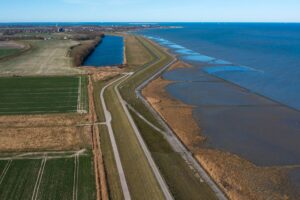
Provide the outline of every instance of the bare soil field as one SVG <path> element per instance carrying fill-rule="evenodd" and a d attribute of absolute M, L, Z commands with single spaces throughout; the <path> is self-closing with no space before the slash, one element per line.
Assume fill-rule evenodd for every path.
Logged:
<path fill-rule="evenodd" d="M 70 75 L 81 74 L 85 71 L 73 67 L 73 58 L 69 56 L 70 48 L 79 44 L 78 42 L 69 40 L 36 40 L 34 41 L 24 41 L 32 46 L 31 50 L 11 59 L 5 60 L 0 63 L 0 76 L 26 76 L 49 75 Z"/>
<path fill-rule="evenodd" d="M 167 122 L 181 140 L 189 149 L 206 170 L 231 199 L 235 200 L 248 199 L 287 199 L 287 196 L 290 192 L 288 188 L 288 182 L 286 179 L 286 170 L 284 169 L 273 167 L 259 167 L 233 154 L 227 153 L 214 149 L 209 149 L 203 145 L 206 138 L 201 133 L 201 129 L 193 117 L 193 107 L 185 104 L 173 98 L 166 92 L 165 87 L 172 82 L 168 81 L 160 77 L 151 83 L 143 90 L 143 94 L 151 104 Z M 170 70 L 180 67 L 190 67 L 182 63 L 177 63 L 170 68 Z"/>

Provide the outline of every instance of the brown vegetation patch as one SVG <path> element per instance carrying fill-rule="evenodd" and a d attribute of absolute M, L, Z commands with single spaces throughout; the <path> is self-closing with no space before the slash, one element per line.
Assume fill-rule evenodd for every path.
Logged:
<path fill-rule="evenodd" d="M 147 51 L 142 50 L 144 49 L 143 45 L 141 44 L 135 36 L 130 35 L 126 35 L 125 38 L 126 60 L 127 64 L 131 67 L 141 66 L 147 63 L 148 63 L 151 58 L 151 56 L 148 51 Z"/>
<path fill-rule="evenodd" d="M 98 36 L 100 37 L 97 37 L 93 40 L 81 41 L 79 45 L 73 47 L 70 52 L 70 56 L 72 57 L 74 61 L 74 65 L 76 66 L 80 66 L 86 58 L 89 54 L 90 55 L 97 46 L 100 42 L 101 44 L 102 36 Z"/>
<path fill-rule="evenodd" d="M 90 131 L 89 127 L 83 126 L 76 126 L 80 124 L 88 123 L 88 115 L 83 117 L 78 114 L 69 115 L 65 114 L 60 115 L 44 115 L 22 116 L 0 116 L 0 151 L 4 152 L 21 151 L 46 150 L 68 150 L 86 148 L 91 144 Z"/>
<path fill-rule="evenodd" d="M 245 199 L 253 199 L 258 200 L 271 199 L 276 200 L 287 199 L 288 187 L 288 183 L 286 179 L 284 171 L 278 168 L 268 168 L 258 167 L 251 163 L 235 155 L 217 150 L 203 148 L 195 153 L 197 159 L 213 178 L 224 191 L 226 192 L 230 199 L 238 200 Z"/>

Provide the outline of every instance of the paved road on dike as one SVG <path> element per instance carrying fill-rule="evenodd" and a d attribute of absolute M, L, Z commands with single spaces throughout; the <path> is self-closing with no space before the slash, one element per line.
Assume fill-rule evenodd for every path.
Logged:
<path fill-rule="evenodd" d="M 105 123 L 108 129 L 110 139 L 112 146 L 113 151 L 115 160 L 116 162 L 118 172 L 120 179 L 122 189 L 125 200 L 131 200 L 131 198 L 130 194 L 126 180 L 124 171 L 122 166 L 120 157 L 118 149 L 114 135 L 111 123 L 112 119 L 111 114 L 108 110 L 105 102 L 104 93 L 107 88 L 115 83 L 119 81 L 129 75 L 125 75 L 108 84 L 104 87 L 102 89 L 100 95 L 102 106 L 105 116 L 106 123 L 105 121 Z"/>
<path fill-rule="evenodd" d="M 226 200 L 228 199 L 224 193 L 212 179 L 199 163 L 193 156 L 191 152 L 186 148 L 178 138 L 177 136 L 160 115 L 149 103 L 144 97 L 141 93 L 142 89 L 146 87 L 149 83 L 158 77 L 166 70 L 176 62 L 179 60 L 175 57 L 171 62 L 162 67 L 162 68 L 136 88 L 135 92 L 137 97 L 139 98 L 165 129 L 165 131 L 161 132 L 164 136 L 165 138 L 175 151 L 179 153 L 185 161 L 187 161 L 198 173 L 205 182 L 209 185 L 216 195 L 219 200 Z M 156 57 L 160 58 L 160 57 L 156 52 L 152 52 L 154 53 Z"/>
<path fill-rule="evenodd" d="M 117 84 L 114 89 L 123 108 L 131 125 L 138 140 L 144 153 L 153 172 L 161 188 L 166 199 L 167 200 L 173 200 L 173 196 L 171 194 L 167 185 L 154 161 L 150 152 L 142 137 L 140 132 L 135 123 L 129 111 L 128 112 L 127 104 L 122 97 L 118 89 L 119 85 L 123 82 L 128 78 L 130 77 L 130 73 L 129 75 L 126 79 L 124 79 Z"/>
<path fill-rule="evenodd" d="M 119 175 L 124 196 L 126 200 L 130 200 L 131 198 L 121 161 L 118 149 L 114 135 L 111 123 L 112 119 L 111 113 L 107 109 L 104 97 L 104 93 L 107 88 L 112 85 L 118 82 L 118 84 L 114 86 L 114 89 L 122 106 L 133 129 L 149 163 L 160 186 L 167 200 L 174 200 L 165 181 L 161 175 L 138 129 L 128 110 L 127 105 L 130 107 L 131 105 L 124 101 L 118 89 L 118 86 L 129 77 L 135 73 L 128 73 L 105 86 L 101 91 L 100 96 L 103 109 L 105 116 L 106 121 L 105 123 L 108 129 L 109 135 L 112 145 L 114 155 Z M 142 95 L 141 90 L 153 80 L 159 76 L 167 69 L 177 61 L 175 57 L 173 60 L 164 66 L 157 72 L 148 79 L 142 83 L 139 87 L 136 88 L 135 92 L 138 98 L 145 104 L 149 111 L 153 113 L 157 120 L 162 124 L 166 131 L 160 131 L 175 151 L 179 153 L 182 157 L 185 160 L 198 172 L 205 181 L 212 189 L 215 193 L 218 199 L 223 200 L 227 200 L 227 198 L 223 192 L 211 178 L 207 173 L 192 155 L 192 154 L 181 142 L 173 131 Z M 161 57 L 155 52 L 151 51 L 157 58 L 156 60 L 148 65 L 149 66 L 159 62 Z"/>

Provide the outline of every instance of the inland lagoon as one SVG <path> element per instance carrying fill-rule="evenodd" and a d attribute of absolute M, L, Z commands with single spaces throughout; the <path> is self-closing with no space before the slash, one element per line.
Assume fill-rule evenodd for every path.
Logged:
<path fill-rule="evenodd" d="M 95 49 L 87 58 L 84 62 L 85 67 L 86 66 L 94 66 L 98 67 L 111 66 L 115 66 L 122 65 L 124 60 L 124 44 L 123 37 L 119 36 L 106 35 Z"/>

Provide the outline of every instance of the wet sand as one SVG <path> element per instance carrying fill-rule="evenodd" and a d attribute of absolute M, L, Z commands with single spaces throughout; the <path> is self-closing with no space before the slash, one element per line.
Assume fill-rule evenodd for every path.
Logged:
<path fill-rule="evenodd" d="M 147 99 L 169 124 L 178 136 L 231 199 L 284 199 L 288 197 L 297 199 L 292 189 L 297 187 L 294 181 L 289 180 L 289 173 L 296 165 L 300 164 L 300 150 L 299 146 L 300 134 L 299 112 L 295 111 L 229 83 L 200 71 L 199 67 L 186 67 L 181 63 L 171 69 L 162 76 L 167 79 L 159 78 L 151 83 L 143 92 Z"/>

